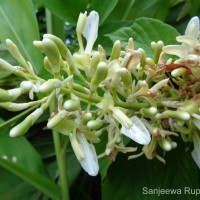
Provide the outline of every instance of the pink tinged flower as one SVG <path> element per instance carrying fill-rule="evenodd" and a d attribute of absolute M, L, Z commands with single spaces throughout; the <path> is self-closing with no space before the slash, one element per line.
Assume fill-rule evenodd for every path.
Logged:
<path fill-rule="evenodd" d="M 87 40 L 87 44 L 85 49 L 85 53 L 90 53 L 92 50 L 93 45 L 97 38 L 98 28 L 99 20 L 99 16 L 97 12 L 93 11 L 91 11 L 88 17 L 87 18 L 87 19 L 84 30 L 83 31 L 83 35 L 86 39 Z"/>
<path fill-rule="evenodd" d="M 121 131 L 121 133 L 138 143 L 144 145 L 146 145 L 150 143 L 151 139 L 150 134 L 146 127 L 145 127 L 143 123 L 138 117 L 134 116 L 131 118 L 132 124 L 133 125 L 129 128 L 124 128 L 126 127 L 122 126 Z"/>
<path fill-rule="evenodd" d="M 192 156 L 195 162 L 200 169 L 200 137 L 198 133 L 194 133 L 193 138 L 194 149 L 191 154 L 192 154 Z"/>

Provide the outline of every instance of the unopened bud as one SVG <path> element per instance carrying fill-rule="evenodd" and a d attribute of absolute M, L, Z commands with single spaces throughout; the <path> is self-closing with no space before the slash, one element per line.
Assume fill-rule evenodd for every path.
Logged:
<path fill-rule="evenodd" d="M 94 76 L 91 81 L 91 88 L 89 88 L 93 91 L 96 90 L 96 89 L 101 82 L 107 77 L 108 73 L 108 65 L 104 62 L 100 62 L 98 65 L 96 70 Z"/>
<path fill-rule="evenodd" d="M 132 79 L 131 74 L 126 68 L 122 68 L 120 71 L 120 73 L 122 81 L 124 84 L 125 89 L 126 89 L 130 88 L 131 82 L 132 84 Z"/>
<path fill-rule="evenodd" d="M 84 30 L 87 18 L 87 17 L 86 13 L 87 15 L 86 11 L 84 14 L 82 13 L 79 14 L 78 22 L 77 23 L 76 32 L 79 34 L 81 34 L 83 31 Z"/>
<path fill-rule="evenodd" d="M 161 113 L 160 117 L 163 118 L 173 118 L 184 121 L 188 121 L 190 118 L 190 114 L 188 112 L 177 110 L 178 111 L 166 110 L 168 111 L 163 111 L 165 112 Z"/>
<path fill-rule="evenodd" d="M 159 143 L 161 147 L 164 151 L 169 151 L 173 148 L 171 142 L 166 139 L 162 139 Z"/>
<path fill-rule="evenodd" d="M 86 125 L 91 119 L 92 121 L 92 117 L 93 118 L 91 113 L 89 112 L 88 112 L 84 114 L 81 119 L 82 119 L 83 124 Z"/>
<path fill-rule="evenodd" d="M 174 69 L 171 73 L 172 76 L 175 77 L 179 77 L 185 74 L 186 70 L 185 68 L 176 68 L 178 69 Z"/>
<path fill-rule="evenodd" d="M 0 88 L 0 101 L 3 102 L 1 101 L 5 102 L 8 101 L 12 101 L 18 98 L 22 93 L 21 88 L 12 89 L 8 90 L 5 90 Z"/>
<path fill-rule="evenodd" d="M 98 120 L 92 120 L 87 123 L 87 127 L 92 130 L 96 130 L 100 128 L 102 126 L 102 122 Z"/>
<path fill-rule="evenodd" d="M 20 85 L 20 89 L 21 88 L 26 91 L 30 91 L 33 87 L 33 83 L 30 81 L 22 81 Z"/>
<path fill-rule="evenodd" d="M 53 74 L 52 68 L 51 67 L 49 63 L 49 61 L 47 55 L 44 59 L 44 66 L 47 71 L 52 74 Z"/>
<path fill-rule="evenodd" d="M 92 58 L 91 59 L 91 68 L 94 72 L 96 70 L 97 66 L 101 60 L 101 54 L 97 51 L 96 50 L 93 54 Z"/>
<path fill-rule="evenodd" d="M 9 39 L 6 39 L 6 43 L 9 51 L 14 58 L 20 63 L 23 65 L 21 66 L 27 66 L 27 64 L 25 60 L 21 54 L 19 50 L 15 44 Z"/>
<path fill-rule="evenodd" d="M 2 102 L 4 103 L 0 103 L 0 107 L 4 108 L 10 111 L 20 111 L 25 109 L 29 107 L 29 103 L 18 103 L 6 102 Z"/>
<path fill-rule="evenodd" d="M 49 128 L 54 128 L 55 127 L 67 116 L 68 112 L 64 110 L 63 110 L 59 112 L 48 121 L 47 126 Z"/>
<path fill-rule="evenodd" d="M 141 110 L 142 114 L 146 116 L 151 117 L 156 115 L 158 111 L 156 107 L 151 107 L 149 108 L 144 108 Z"/>
<path fill-rule="evenodd" d="M 42 45 L 42 41 L 33 41 L 33 45 L 37 48 L 42 49 L 43 48 Z"/>
<path fill-rule="evenodd" d="M 115 59 L 118 59 L 120 55 L 121 46 L 121 42 L 119 40 L 115 41 L 115 42 L 113 46 L 110 59 L 111 61 Z"/>
<path fill-rule="evenodd" d="M 55 73 L 59 73 L 60 71 L 60 55 L 59 50 L 55 43 L 51 40 L 47 38 L 44 38 L 42 41 L 42 45 L 45 53 L 48 58 L 50 66 L 51 66 L 53 72 Z"/>
<path fill-rule="evenodd" d="M 27 117 L 27 118 L 20 123 L 9 131 L 11 132 L 9 133 L 10 137 L 18 137 L 24 135 L 29 129 L 32 125 L 32 119 Z"/>
<path fill-rule="evenodd" d="M 66 57 L 66 53 L 68 49 L 66 45 L 64 44 L 62 40 L 54 35 L 50 34 L 45 34 L 44 33 L 43 38 L 48 38 L 54 42 L 58 48 L 61 54 L 65 59 Z"/>
<path fill-rule="evenodd" d="M 65 101 L 63 106 L 65 110 L 70 111 L 74 111 L 78 110 L 79 106 L 79 102 L 76 100 L 70 99 L 66 101 Z"/>
<path fill-rule="evenodd" d="M 52 90 L 60 87 L 61 85 L 61 81 L 57 79 L 49 79 L 49 80 L 45 82 L 41 85 L 39 87 L 39 91 L 42 92 L 48 92 Z"/>
<path fill-rule="evenodd" d="M 24 135 L 29 129 L 38 118 L 42 115 L 43 111 L 41 108 L 39 108 L 37 109 L 28 116 L 20 123 L 11 129 L 9 134 L 11 138 L 12 137 L 18 137 Z"/>

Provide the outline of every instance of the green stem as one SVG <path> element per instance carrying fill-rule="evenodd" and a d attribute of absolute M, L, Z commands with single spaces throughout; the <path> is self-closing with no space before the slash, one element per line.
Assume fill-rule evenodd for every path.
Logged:
<path fill-rule="evenodd" d="M 65 152 L 66 154 L 66 146 L 62 147 L 61 142 L 61 136 L 58 132 L 53 130 L 52 132 L 53 134 L 53 139 L 54 143 L 55 151 L 57 162 L 59 174 L 60 184 L 61 192 L 62 196 L 62 200 L 68 200 L 70 199 L 69 194 L 69 190 L 67 174 L 67 170 L 66 157 Z M 53 112 L 55 108 L 55 101 L 56 100 L 52 101 L 50 108 L 50 112 Z"/>
<path fill-rule="evenodd" d="M 69 188 L 68 184 L 67 173 L 66 158 L 65 151 L 61 146 L 60 134 L 57 132 L 53 130 L 53 137 L 55 149 L 56 156 L 57 162 L 59 173 L 60 184 L 62 197 L 62 200 L 68 200 L 70 199 L 69 194 Z"/>

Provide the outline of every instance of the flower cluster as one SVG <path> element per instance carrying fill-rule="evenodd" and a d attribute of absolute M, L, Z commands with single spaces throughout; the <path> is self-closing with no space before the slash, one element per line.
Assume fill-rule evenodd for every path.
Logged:
<path fill-rule="evenodd" d="M 174 45 L 164 46 L 163 41 L 152 42 L 151 47 L 154 53 L 154 58 L 148 58 L 143 48 L 135 49 L 133 39 L 129 38 L 126 48 L 122 50 L 120 41 L 116 41 L 113 45 L 111 55 L 107 55 L 103 47 L 99 45 L 97 51 L 92 48 L 97 37 L 99 16 L 93 10 L 89 15 L 80 13 L 76 30 L 80 50 L 72 54 L 62 40 L 52 34 L 44 34 L 42 41 L 34 41 L 34 45 L 45 54 L 44 61 L 44 67 L 49 73 L 51 78 L 47 80 L 40 77 L 35 73 L 31 64 L 23 58 L 15 44 L 10 39 L 6 40 L 8 49 L 12 55 L 19 62 L 20 66 L 13 66 L 0 58 L 0 67 L 24 79 L 18 88 L 8 90 L 0 89 L 0 107 L 12 111 L 20 111 L 31 107 L 35 110 L 21 122 L 10 130 L 10 137 L 16 137 L 24 135 L 42 114 L 51 106 L 47 128 L 56 130 L 61 134 L 69 136 L 72 148 L 83 169 L 91 176 L 97 175 L 99 170 L 98 159 L 106 155 L 114 161 L 116 152 L 135 152 L 137 148 L 125 146 L 124 137 L 128 137 L 140 145 L 143 145 L 140 152 L 130 156 L 129 159 L 144 155 L 149 159 L 157 158 L 161 161 L 166 162 L 156 151 L 159 147 L 168 152 L 177 146 L 172 137 L 181 135 L 184 141 L 194 141 L 194 149 L 192 155 L 198 166 L 200 166 L 199 150 L 200 152 L 200 137 L 199 133 L 200 127 L 200 98 L 199 91 L 200 87 L 199 30 L 199 20 L 196 16 L 189 23 L 184 36 L 178 36 L 177 41 L 182 42 L 182 45 Z M 94 144 L 100 142 L 101 135 L 107 133 L 107 142 L 104 152 L 97 156 Z M 28 93 L 30 102 L 19 103 L 17 98 Z M 178 56 L 174 59 L 165 59 L 165 54 L 172 54 Z M 83 44 L 83 36 L 86 40 L 86 45 Z"/>

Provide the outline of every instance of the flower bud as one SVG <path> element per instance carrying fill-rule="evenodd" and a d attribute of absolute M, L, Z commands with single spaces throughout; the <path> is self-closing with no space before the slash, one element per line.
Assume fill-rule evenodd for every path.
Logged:
<path fill-rule="evenodd" d="M 93 118 L 91 113 L 89 112 L 88 112 L 84 114 L 81 119 L 82 119 L 83 124 L 86 125 L 91 119 L 92 121 L 92 117 Z"/>
<path fill-rule="evenodd" d="M 6 43 L 9 51 L 14 58 L 20 63 L 23 65 L 21 66 L 27 66 L 27 64 L 25 60 L 21 54 L 19 50 L 15 44 L 9 39 L 6 39 Z"/>
<path fill-rule="evenodd" d="M 106 63 L 104 62 L 100 62 L 98 65 L 96 70 L 94 76 L 91 81 L 91 88 L 89 88 L 93 91 L 96 90 L 96 89 L 101 82 L 107 77 L 108 73 L 108 67 Z"/>
<path fill-rule="evenodd" d="M 60 111 L 48 121 L 47 126 L 49 128 L 54 128 L 56 126 L 67 116 L 68 112 L 64 110 L 62 110 Z"/>
<path fill-rule="evenodd" d="M 20 111 L 25 109 L 29 107 L 29 103 L 18 103 L 6 102 L 2 102 L 4 103 L 0 103 L 0 107 L 4 108 L 10 111 Z"/>
<path fill-rule="evenodd" d="M 78 110 L 79 106 L 79 101 L 72 99 L 68 99 L 70 100 L 65 101 L 63 106 L 65 110 L 70 111 L 74 111 Z"/>
<path fill-rule="evenodd" d="M 121 42 L 119 40 L 115 41 L 115 42 L 113 46 L 110 59 L 111 61 L 115 59 L 118 59 L 120 55 L 121 46 Z"/>
<path fill-rule="evenodd" d="M 60 55 L 59 50 L 55 43 L 51 40 L 47 38 L 44 38 L 42 41 L 42 45 L 45 53 L 48 58 L 48 60 L 53 72 L 55 73 L 59 73 L 60 71 Z"/>
<path fill-rule="evenodd" d="M 96 50 L 93 54 L 92 58 L 91 59 L 91 67 L 92 73 L 94 73 L 97 67 L 97 66 L 101 60 L 101 56 L 99 52 L 97 51 Z"/>
<path fill-rule="evenodd" d="M 120 71 L 121 78 L 123 83 L 124 83 L 124 87 L 125 89 L 129 89 L 132 82 L 132 79 L 131 74 L 126 68 L 122 68 Z"/>
<path fill-rule="evenodd" d="M 66 59 L 66 53 L 68 49 L 66 45 L 64 44 L 62 40 L 54 35 L 50 34 L 45 34 L 44 33 L 43 38 L 47 38 L 51 40 L 55 43 L 59 50 L 59 51 L 64 58 Z"/>
<path fill-rule="evenodd" d="M 185 68 L 180 68 L 182 67 L 175 69 L 171 72 L 171 75 L 174 77 L 179 77 L 185 74 L 186 70 Z"/>
<path fill-rule="evenodd" d="M 32 119 L 27 117 L 27 118 L 20 123 L 9 131 L 11 132 L 9 133 L 10 137 L 18 137 L 24 135 L 29 129 L 32 125 Z"/>
<path fill-rule="evenodd" d="M 30 81 L 22 81 L 20 85 L 20 88 L 26 91 L 30 91 L 33 87 L 33 83 Z"/>
<path fill-rule="evenodd" d="M 166 139 L 163 139 L 159 141 L 159 144 L 164 151 L 169 151 L 173 148 L 171 142 Z"/>
<path fill-rule="evenodd" d="M 41 85 L 39 87 L 39 91 L 42 92 L 49 92 L 54 89 L 59 88 L 61 85 L 61 81 L 57 79 L 49 79 L 49 80 L 45 82 Z"/>
<path fill-rule="evenodd" d="M 49 63 L 48 57 L 47 56 L 45 57 L 43 63 L 44 61 L 44 66 L 47 71 L 51 74 L 53 74 L 52 68 L 51 67 Z"/>
<path fill-rule="evenodd" d="M 87 127 L 92 130 L 96 130 L 100 128 L 102 126 L 102 122 L 98 120 L 91 120 L 87 123 Z"/>
<path fill-rule="evenodd" d="M 42 45 L 42 41 L 33 41 L 33 45 L 37 48 L 42 49 L 43 48 Z"/>
<path fill-rule="evenodd" d="M 78 34 L 82 34 L 83 30 L 84 30 L 87 18 L 87 17 L 86 13 L 87 15 L 86 11 L 84 14 L 82 13 L 79 14 L 78 23 L 77 21 L 76 31 Z"/>
<path fill-rule="evenodd" d="M 11 138 L 12 137 L 18 137 L 24 135 L 29 129 L 38 118 L 42 115 L 43 111 L 41 108 L 39 108 L 37 109 L 29 115 L 20 123 L 11 129 L 9 134 Z"/>
<path fill-rule="evenodd" d="M 148 108 L 145 108 L 141 109 L 141 113 L 146 116 L 149 117 L 155 116 L 156 115 L 158 111 L 156 107 L 152 107 Z"/>
<path fill-rule="evenodd" d="M 21 88 L 12 89 L 8 90 L 5 90 L 0 88 L 0 95 L 1 93 L 0 97 L 0 101 L 6 102 L 7 101 L 12 101 L 18 98 L 22 93 L 22 92 Z"/>
<path fill-rule="evenodd" d="M 188 112 L 177 110 L 178 111 L 166 110 L 168 111 L 163 111 L 165 112 L 161 113 L 160 117 L 163 118 L 174 118 L 179 120 L 188 121 L 190 118 L 190 114 Z"/>
<path fill-rule="evenodd" d="M 0 58 L 0 67 L 9 72 L 14 73 L 18 70 L 17 69 L 16 66 L 13 66 L 9 64 L 9 63 L 4 60 Z"/>

